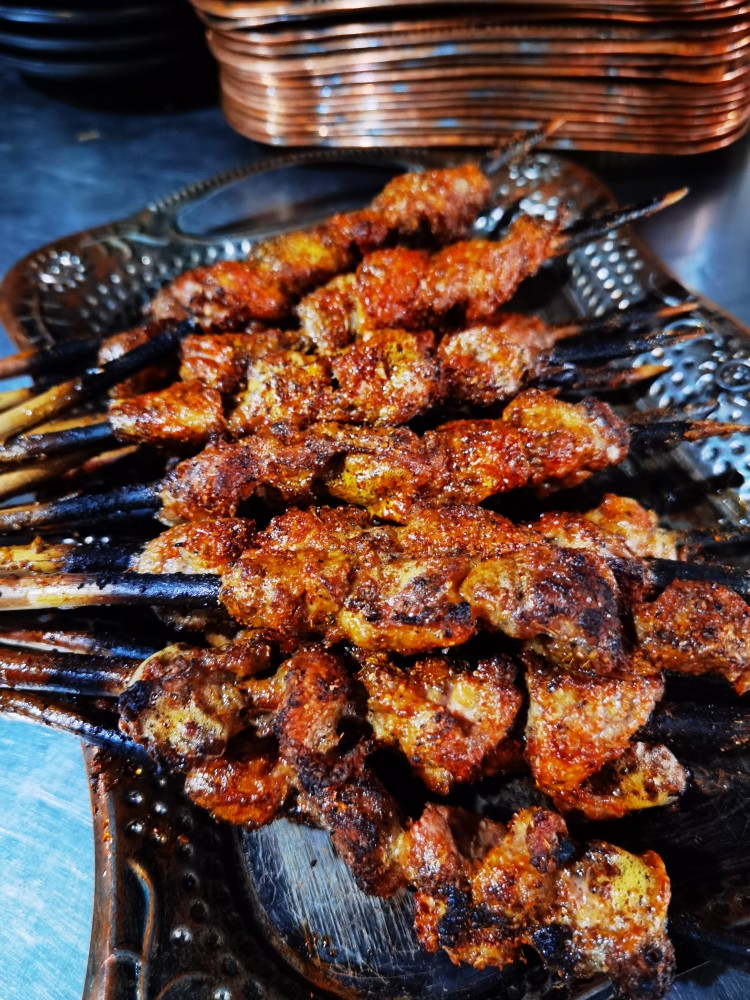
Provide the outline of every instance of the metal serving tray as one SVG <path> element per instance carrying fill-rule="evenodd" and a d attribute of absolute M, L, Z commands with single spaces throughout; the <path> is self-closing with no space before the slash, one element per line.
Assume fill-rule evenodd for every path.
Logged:
<path fill-rule="evenodd" d="M 216 823 L 181 794 L 179 779 L 90 747 L 85 757 L 92 789 L 96 859 L 95 909 L 85 997 L 89 1000 L 294 1000 L 327 994 L 389 998 L 426 996 L 539 1000 L 559 993 L 535 965 L 482 971 L 455 968 L 444 955 L 426 955 L 413 937 L 411 898 L 404 892 L 391 901 L 363 896 L 322 832 L 279 821 L 256 833 Z M 437 162 L 432 155 L 385 151 L 373 154 L 322 151 L 287 155 L 195 185 L 154 203 L 130 218 L 55 241 L 24 258 L 8 273 L 0 291 L 0 318 L 18 345 L 50 345 L 71 337 L 109 334 L 134 322 L 148 298 L 168 279 L 190 267 L 245 255 L 255 241 L 280 229 L 304 225 L 332 210 L 362 204 L 391 174 Z M 726 777 L 726 793 L 709 797 L 693 796 L 674 811 L 661 810 L 606 828 L 602 835 L 637 849 L 652 847 L 663 854 L 673 879 L 675 908 L 698 915 L 705 926 L 738 927 L 750 920 L 750 867 L 745 832 L 750 818 L 749 759 L 736 755 L 715 762 L 715 770 Z M 618 233 L 585 247 L 549 267 L 524 291 L 549 318 L 596 315 L 650 299 L 672 304 L 692 297 L 630 233 Z M 750 332 L 703 300 L 689 317 L 674 322 L 703 327 L 706 337 L 656 354 L 669 360 L 670 369 L 629 405 L 712 408 L 715 418 L 750 422 Z M 629 460 L 610 485 L 675 508 L 689 500 L 691 521 L 705 525 L 746 524 L 750 485 L 750 438 L 739 437 L 682 447 L 672 457 L 648 456 L 639 464 Z M 560 157 L 539 153 L 499 177 L 496 208 L 477 221 L 477 235 L 494 230 L 509 203 L 544 215 L 564 202 L 577 211 L 612 200 L 596 178 Z M 606 997 L 606 984 L 576 990 L 576 997 Z M 683 970 L 697 963 L 694 955 L 681 957 Z"/>

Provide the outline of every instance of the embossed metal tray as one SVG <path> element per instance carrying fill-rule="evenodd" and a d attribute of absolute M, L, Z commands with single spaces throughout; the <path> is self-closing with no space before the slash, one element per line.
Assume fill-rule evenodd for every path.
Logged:
<path fill-rule="evenodd" d="M 542 998 L 553 988 L 544 973 L 533 965 L 481 972 L 451 965 L 446 957 L 423 953 L 414 938 L 410 895 L 382 901 L 361 894 L 324 833 L 279 820 L 256 833 L 216 823 L 183 796 L 177 778 L 90 747 L 85 756 L 92 787 L 96 857 L 95 911 L 85 996 L 90 1000 L 232 1000 L 255 998 L 294 1000 L 326 994 L 375 997 Z M 18 344 L 45 345 L 92 332 L 103 336 L 133 323 L 148 298 L 168 279 L 189 267 L 246 254 L 254 241 L 280 229 L 302 226 L 332 211 L 364 203 L 392 174 L 436 162 L 432 154 L 384 150 L 374 154 L 322 151 L 288 155 L 196 185 L 156 202 L 130 218 L 55 241 L 18 262 L 0 288 L 0 318 Z M 605 836 L 636 849 L 654 848 L 664 856 L 673 879 L 675 908 L 697 914 L 706 926 L 739 926 L 750 921 L 750 869 L 745 832 L 750 819 L 749 758 L 736 754 L 730 764 L 736 773 L 727 794 L 685 802 L 676 811 L 659 811 L 606 828 Z M 592 316 L 650 299 L 673 304 L 691 296 L 631 234 L 618 232 L 545 268 L 542 283 L 532 278 L 523 294 L 539 296 L 535 306 L 547 317 Z M 641 495 L 648 503 L 684 497 L 694 520 L 704 525 L 745 523 L 750 492 L 750 440 L 737 436 L 723 441 L 681 447 L 672 457 L 648 456 L 638 465 L 629 460 L 607 485 Z M 700 302 L 689 318 L 675 321 L 704 327 L 706 337 L 668 350 L 670 369 L 630 406 L 710 404 L 717 418 L 750 422 L 750 332 L 708 302 Z M 560 157 L 539 153 L 497 179 L 497 207 L 478 220 L 476 232 L 490 231 L 503 216 L 503 205 L 520 200 L 528 211 L 551 214 L 562 200 L 578 209 L 612 200 L 598 180 Z M 606 997 L 606 984 L 577 991 L 580 997 Z M 682 957 L 683 969 L 695 964 L 695 955 Z"/>

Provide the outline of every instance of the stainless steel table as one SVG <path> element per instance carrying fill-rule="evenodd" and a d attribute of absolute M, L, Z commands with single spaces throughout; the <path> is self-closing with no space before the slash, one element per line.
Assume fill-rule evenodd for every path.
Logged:
<path fill-rule="evenodd" d="M 2 198 L 0 202 L 0 273 L 29 251 L 54 237 L 132 213 L 150 200 L 188 183 L 272 153 L 230 131 L 216 106 L 180 111 L 158 110 L 146 114 L 87 110 L 36 90 L 0 66 L 0 149 L 2 157 Z M 72 1000 L 82 994 L 88 950 L 93 896 L 93 856 L 89 799 L 80 747 L 75 739 L 0 717 L 0 1000 Z M 626 201 L 688 183 L 692 195 L 668 213 L 641 226 L 642 235 L 682 281 L 750 325 L 750 141 L 748 137 L 728 150 L 691 159 L 578 158 L 605 178 L 621 200 Z M 750 998 L 750 976 L 707 967 L 676 985 L 672 1000 Z M 11 347 L 0 332 L 0 351 Z"/>

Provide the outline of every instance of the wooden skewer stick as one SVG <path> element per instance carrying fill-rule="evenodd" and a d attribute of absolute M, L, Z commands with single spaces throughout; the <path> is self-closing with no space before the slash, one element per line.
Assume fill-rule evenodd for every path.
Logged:
<path fill-rule="evenodd" d="M 649 572 L 652 585 L 658 589 L 664 588 L 674 581 L 679 580 L 714 583 L 725 586 L 743 596 L 746 600 L 750 599 L 750 573 L 733 567 L 712 563 L 689 562 L 657 558 L 648 561 Z"/>
<path fill-rule="evenodd" d="M 157 511 L 162 507 L 161 488 L 159 483 L 118 488 L 107 492 L 85 494 L 47 502 L 23 505 L 0 509 L 0 533 L 47 527 L 57 524 L 69 524 L 95 517 L 102 517 L 129 511 Z M 747 426 L 708 420 L 678 420 L 666 417 L 663 409 L 633 415 L 630 419 L 629 433 L 632 446 L 653 446 L 657 444 L 673 445 L 685 440 L 693 441 L 713 436 L 724 436 L 748 431 Z M 356 445 L 352 445 L 349 450 L 356 454 Z"/>
<path fill-rule="evenodd" d="M 654 378 L 669 370 L 669 366 L 661 365 L 646 365 L 630 368 L 589 368 L 569 367 L 560 365 L 542 372 L 540 378 L 541 385 L 548 387 L 568 388 L 583 391 L 596 392 L 621 390 L 631 385 L 636 385 Z"/>
<path fill-rule="evenodd" d="M 53 373 L 86 359 L 94 357 L 101 342 L 98 338 L 69 339 L 59 344 L 38 349 L 30 349 L 0 358 L 0 380 L 24 375 L 35 375 Z"/>
<path fill-rule="evenodd" d="M 73 609 L 81 607 L 114 605 L 147 606 L 153 605 L 197 607 L 220 607 L 221 578 L 212 575 L 113 573 L 103 572 L 99 574 L 32 575 L 24 577 L 0 576 L 0 610 L 20 611 L 47 608 Z"/>
<path fill-rule="evenodd" d="M 131 545 L 108 542 L 41 544 L 37 540 L 29 544 L 0 547 L 0 573 L 22 574 L 27 572 L 44 573 L 75 572 L 95 572 L 106 569 L 117 571 L 128 569 L 138 548 L 135 544 Z"/>
<path fill-rule="evenodd" d="M 16 690 L 38 691 L 100 697 L 117 697 L 127 685 L 133 670 L 132 661 L 111 656 L 96 656 L 69 654 L 56 654 L 15 649 L 0 649 L 0 688 Z"/>
<path fill-rule="evenodd" d="M 31 397 L 34 393 L 34 389 L 30 387 L 16 389 L 0 392 L 0 412 L 7 410 L 18 405 Z"/>
<path fill-rule="evenodd" d="M 614 210 L 594 217 L 581 220 L 567 227 L 560 233 L 555 246 L 555 254 L 560 255 L 567 253 L 627 224 L 646 218 L 677 203 L 688 194 L 689 189 L 685 187 L 636 205 Z"/>
<path fill-rule="evenodd" d="M 556 131 L 563 127 L 567 120 L 563 117 L 557 117 L 533 131 L 519 134 L 497 149 L 491 150 L 480 159 L 478 165 L 485 176 L 490 177 L 509 164 L 521 159 Z"/>
<path fill-rule="evenodd" d="M 13 407 L 0 414 L 0 441 L 6 440 L 10 436 L 47 419 L 112 387 L 172 351 L 183 337 L 195 329 L 193 322 L 187 320 L 99 367 L 86 372 L 82 375 L 57 385 L 19 405 Z"/>
<path fill-rule="evenodd" d="M 82 474 L 98 471 L 135 453 L 138 445 L 130 445 L 97 454 L 89 450 L 82 454 L 68 454 L 0 474 L 0 498 L 5 499 L 24 493 L 40 484 L 60 477 L 74 470 Z"/>
<path fill-rule="evenodd" d="M 56 702 L 28 692 L 0 691 L 0 713 L 12 715 L 42 724 L 54 729 L 72 734 L 95 746 L 101 747 L 107 750 L 125 754 L 132 760 L 153 763 L 144 748 L 127 737 L 111 725 L 104 725 L 85 717 L 79 709 L 70 707 L 63 702 Z"/>
<path fill-rule="evenodd" d="M 750 713 L 745 709 L 721 705 L 701 703 L 674 702 L 660 704 L 635 738 L 657 743 L 687 743 L 692 746 L 699 745 L 723 749 L 742 749 L 750 745 Z"/>
<path fill-rule="evenodd" d="M 106 573 L 69 573 L 56 575 L 0 576 L 0 611 L 38 610 L 44 608 L 70 609 L 80 607 L 124 604 L 134 606 L 159 604 L 167 606 L 202 607 L 220 607 L 222 584 L 221 577 L 210 574 L 180 574 Z M 750 598 L 750 573 L 731 567 L 713 564 L 684 562 L 666 559 L 646 560 L 653 589 L 662 589 L 675 580 L 689 580 L 716 583 L 725 586 L 746 598 Z"/>
<path fill-rule="evenodd" d="M 156 642 L 148 643 L 117 635 L 98 628 L 96 634 L 83 631 L 71 631 L 53 620 L 41 627 L 31 627 L 25 622 L 14 628 L 8 620 L 9 616 L 3 619 L 3 629 L 0 633 L 0 646 L 43 652 L 69 653 L 79 656 L 87 655 L 112 656 L 133 661 L 139 661 L 147 658 L 160 648 L 160 643 Z"/>
<path fill-rule="evenodd" d="M 0 446 L 0 463 L 13 463 L 42 458 L 48 459 L 61 454 L 99 446 L 109 446 L 117 443 L 118 439 L 108 419 L 97 417 L 95 421 L 82 422 L 75 426 L 60 430 L 44 431 L 36 428 L 34 432 L 24 435 L 20 435 Z"/>
<path fill-rule="evenodd" d="M 158 487 L 151 485 L 138 485 L 117 488 L 109 491 L 62 498 L 48 503 L 40 503 L 0 509 L 0 532 L 13 531 L 74 522 L 83 519 L 101 517 L 110 514 L 140 510 L 157 511 L 160 505 Z"/>
<path fill-rule="evenodd" d="M 566 339 L 570 337 L 586 337 L 592 335 L 609 335 L 625 330 L 633 330 L 653 325 L 658 320 L 670 320 L 693 312 L 698 308 L 698 304 L 694 299 L 672 305 L 656 305 L 648 302 L 630 306 L 625 310 L 612 311 L 598 317 L 573 320 L 567 323 L 554 324 L 552 328 L 558 339 Z"/>
<path fill-rule="evenodd" d="M 750 543 L 750 527 L 733 531 L 710 531 L 690 532 L 683 538 L 678 540 L 678 545 L 682 554 L 688 560 L 693 557 L 721 552 L 727 557 L 739 554 L 737 550 L 745 550 Z"/>
<path fill-rule="evenodd" d="M 589 343 L 567 343 L 556 346 L 547 356 L 551 364 L 572 364 L 602 362 L 634 355 L 638 353 L 651 351 L 657 347 L 674 345 L 694 340 L 705 336 L 705 330 L 697 328 L 690 330 L 657 330 L 650 333 L 615 339 L 611 339 L 593 344 Z"/>

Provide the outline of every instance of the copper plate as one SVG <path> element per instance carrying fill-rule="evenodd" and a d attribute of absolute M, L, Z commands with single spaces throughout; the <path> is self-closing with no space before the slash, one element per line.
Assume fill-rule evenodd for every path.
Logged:
<path fill-rule="evenodd" d="M 207 43 L 220 66 L 225 114 L 231 125 L 252 138 L 276 144 L 438 145 L 481 144 L 497 132 L 511 131 L 563 113 L 576 123 L 557 134 L 560 147 L 670 153 L 699 152 L 725 145 L 740 136 L 750 120 L 749 84 L 750 4 L 745 0 L 685 0 L 652 4 L 641 0 L 576 0 L 563 4 L 540 0 L 525 4 L 483 1 L 459 5 L 353 0 L 257 0 L 192 0 L 207 26 Z M 636 111 L 627 100 L 636 90 L 642 110 Z M 561 99 L 563 85 L 576 94 L 572 102 Z M 486 83 L 481 89 L 471 85 L 479 77 Z M 552 99 L 538 94 L 541 87 L 552 93 Z M 397 113 L 395 93 L 404 95 Z M 489 81 L 506 93 L 492 92 Z M 373 114 L 376 102 L 384 113 Z"/>

